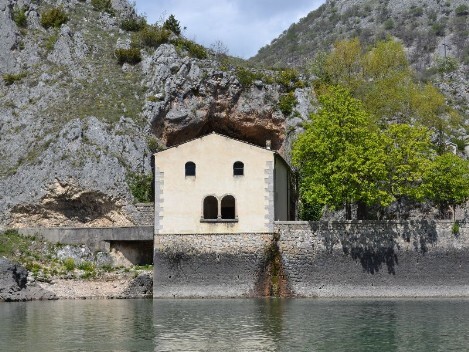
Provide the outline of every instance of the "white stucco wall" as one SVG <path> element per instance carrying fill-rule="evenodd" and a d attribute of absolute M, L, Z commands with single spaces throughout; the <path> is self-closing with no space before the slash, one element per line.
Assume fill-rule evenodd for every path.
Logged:
<path fill-rule="evenodd" d="M 275 155 L 273 151 L 261 148 L 216 134 L 211 134 L 155 154 L 155 233 L 166 234 L 225 233 L 263 233 L 272 231 L 274 216 L 273 171 Z M 221 201 L 222 197 L 229 194 L 236 198 L 236 211 L 238 222 L 226 223 L 222 222 L 212 223 L 201 222 L 203 199 L 209 195 L 213 195 Z M 196 165 L 196 177 L 185 177 L 185 163 L 192 160 Z M 244 162 L 244 176 L 233 176 L 233 164 L 237 161 Z"/>

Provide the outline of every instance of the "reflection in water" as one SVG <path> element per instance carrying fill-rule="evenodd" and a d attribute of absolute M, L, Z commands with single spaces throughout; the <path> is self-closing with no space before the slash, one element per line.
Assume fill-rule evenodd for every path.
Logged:
<path fill-rule="evenodd" d="M 162 351 L 399 351 L 432 351 L 467 350 L 469 345 L 467 330 L 469 323 L 469 300 L 309 300 L 287 299 L 246 299 L 246 300 L 98 300 L 14 303 L 0 303 L 0 351 Z"/>
<path fill-rule="evenodd" d="M 469 300 L 419 300 L 320 300 L 266 299 L 264 300 L 169 300 L 155 301 L 154 308 L 155 336 L 155 351 L 354 351 L 430 351 L 465 350 L 469 344 L 469 338 L 466 332 L 469 321 Z"/>

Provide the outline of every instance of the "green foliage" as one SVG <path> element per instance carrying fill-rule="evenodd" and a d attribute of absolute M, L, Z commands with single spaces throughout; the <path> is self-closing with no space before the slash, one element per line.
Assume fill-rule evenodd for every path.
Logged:
<path fill-rule="evenodd" d="M 86 272 L 91 272 L 95 270 L 95 266 L 92 262 L 88 261 L 83 261 L 76 267 L 79 267 L 77 268 Z"/>
<path fill-rule="evenodd" d="M 413 126 L 406 124 L 390 124 L 381 134 L 381 143 L 384 150 L 384 157 L 382 161 L 385 166 L 385 173 L 386 177 L 381 181 L 381 187 L 392 197 L 392 201 L 396 200 L 399 201 L 404 198 L 420 201 L 424 199 L 426 194 L 423 176 L 431 166 L 431 160 L 433 153 L 429 130 L 421 126 Z"/>
<path fill-rule="evenodd" d="M 9 86 L 16 82 L 20 81 L 22 79 L 28 75 L 24 72 L 17 74 L 5 74 L 2 76 L 3 80 L 4 81 L 6 86 Z"/>
<path fill-rule="evenodd" d="M 179 38 L 175 40 L 174 39 L 173 43 L 176 47 L 176 48 L 180 50 L 184 50 L 188 52 L 190 56 L 199 59 L 206 59 L 208 56 L 206 49 L 203 46 L 189 40 L 183 38 Z"/>
<path fill-rule="evenodd" d="M 153 135 L 151 135 L 147 137 L 147 145 L 149 149 L 152 154 L 162 150 L 162 146 L 160 145 L 159 140 Z"/>
<path fill-rule="evenodd" d="M 443 205 L 459 204 L 469 198 L 469 167 L 467 162 L 457 157 L 446 154 L 440 157 L 436 156 L 430 138 L 430 131 L 422 126 L 412 126 L 408 124 L 396 123 L 380 127 L 357 99 L 352 98 L 348 91 L 340 87 L 328 87 L 319 97 L 321 108 L 317 113 L 311 115 L 311 122 L 305 125 L 305 130 L 298 138 L 293 147 L 293 163 L 299 170 L 301 203 L 315 206 L 320 209 L 325 206 L 334 209 L 347 204 L 360 203 L 382 207 L 397 201 L 398 206 L 403 198 L 417 201 L 430 200 Z"/>
<path fill-rule="evenodd" d="M 133 35 L 132 40 L 132 45 L 135 47 L 143 47 L 156 48 L 162 44 L 168 43 L 171 32 L 165 29 L 162 29 L 156 26 L 145 26 L 143 29 Z"/>
<path fill-rule="evenodd" d="M 127 182 L 129 187 L 132 195 L 137 202 L 154 202 L 153 183 L 153 177 L 151 174 L 133 173 L 128 174 Z"/>
<path fill-rule="evenodd" d="M 312 204 L 333 208 L 359 201 L 369 204 L 377 202 L 385 204 L 390 202 L 389 196 L 378 187 L 378 181 L 382 180 L 385 172 L 383 163 L 384 151 L 380 146 L 380 141 L 376 130 L 371 129 L 371 119 L 359 101 L 351 97 L 348 91 L 339 87 L 331 87 L 327 93 L 319 97 L 321 108 L 317 113 L 311 115 L 311 122 L 305 126 L 305 131 L 298 138 L 293 147 L 293 164 L 299 168 L 300 178 L 300 196 L 304 204 Z"/>
<path fill-rule="evenodd" d="M 299 208 L 299 217 L 301 220 L 308 221 L 318 221 L 321 219 L 323 208 L 323 206 L 318 204 L 313 204 L 301 202 Z"/>
<path fill-rule="evenodd" d="M 384 23 L 384 27 L 386 30 L 390 30 L 394 28 L 395 27 L 394 22 L 392 18 L 387 19 Z"/>
<path fill-rule="evenodd" d="M 469 14 L 469 6 L 465 4 L 463 4 L 456 7 L 455 12 L 456 16 L 468 16 Z"/>
<path fill-rule="evenodd" d="M 434 160 L 424 176 L 427 190 L 427 197 L 442 207 L 452 206 L 453 208 L 457 205 L 465 203 L 469 198 L 469 162 L 449 152 L 438 156 Z"/>
<path fill-rule="evenodd" d="M 438 57 L 436 60 L 436 68 L 439 73 L 448 73 L 453 72 L 458 69 L 459 64 L 457 59 L 449 56 L 445 58 L 443 57 Z"/>
<path fill-rule="evenodd" d="M 300 80 L 299 73 L 294 69 L 283 69 L 278 72 L 275 77 L 275 82 L 281 85 L 285 91 L 290 92 L 297 88 L 302 88 L 305 86 L 304 82 Z"/>
<path fill-rule="evenodd" d="M 173 32 L 174 34 L 179 35 L 181 34 L 181 30 L 179 21 L 175 18 L 175 16 L 171 14 L 166 20 L 163 25 L 163 29 L 169 30 Z"/>
<path fill-rule="evenodd" d="M 120 25 L 120 28 L 124 30 L 133 32 L 137 32 L 141 30 L 147 26 L 146 20 L 143 18 L 138 18 L 133 17 L 122 20 L 122 21 Z"/>
<path fill-rule="evenodd" d="M 379 125 L 384 125 L 390 121 L 397 121 L 401 123 L 417 122 L 437 131 L 441 134 L 461 123 L 457 113 L 446 104 L 444 96 L 431 84 L 421 85 L 411 70 L 402 44 L 393 40 L 380 41 L 365 51 L 358 39 L 337 41 L 332 52 L 317 56 L 313 69 L 318 79 L 314 84 L 320 94 L 321 89 L 330 85 L 341 85 L 348 89 L 354 97 L 359 99 L 363 102 L 365 110 L 377 119 Z"/>
<path fill-rule="evenodd" d="M 25 7 L 21 7 L 15 6 L 15 7 L 12 13 L 12 17 L 17 26 L 21 28 L 26 28 L 27 26 L 27 20 L 26 11 Z"/>
<path fill-rule="evenodd" d="M 45 39 L 44 45 L 45 49 L 49 52 L 53 50 L 58 39 L 58 33 L 53 33 Z"/>
<path fill-rule="evenodd" d="M 52 27 L 53 28 L 58 28 L 63 24 L 67 22 L 69 18 L 68 17 L 67 13 L 60 7 L 55 7 L 48 10 L 47 10 L 42 13 L 40 21 L 42 26 L 47 29 Z"/>
<path fill-rule="evenodd" d="M 255 72 L 253 72 L 250 70 L 240 66 L 236 68 L 236 75 L 240 84 L 244 87 L 248 87 L 252 85 L 253 83 L 257 78 L 258 77 Z"/>
<path fill-rule="evenodd" d="M 8 258 L 13 258 L 18 256 L 18 252 L 23 252 L 27 250 L 29 242 L 24 237 L 20 236 L 17 230 L 7 230 L 0 234 L 0 256 L 4 256 Z"/>
<path fill-rule="evenodd" d="M 120 48 L 115 50 L 115 55 L 117 59 L 119 64 L 130 63 L 128 64 L 134 65 L 138 63 L 142 60 L 140 49 L 133 47 L 132 48 L 126 49 Z"/>
<path fill-rule="evenodd" d="M 111 15 L 115 15 L 115 12 L 113 8 L 112 9 L 112 4 L 111 0 L 91 0 L 91 3 L 95 11 L 106 12 L 110 14 Z"/>
<path fill-rule="evenodd" d="M 445 35 L 445 31 L 446 27 L 445 23 L 441 22 L 437 22 L 433 23 L 431 28 L 433 33 L 437 36 L 439 36 L 441 37 Z"/>
<path fill-rule="evenodd" d="M 287 93 L 282 95 L 279 100 L 278 106 L 281 112 L 286 116 L 288 116 L 292 114 L 294 108 L 298 103 L 298 102 L 295 96 L 294 92 L 289 92 Z"/>
<path fill-rule="evenodd" d="M 460 227 L 459 222 L 458 223 L 457 221 L 453 223 L 452 230 L 452 234 L 454 235 L 458 235 L 460 231 Z"/>
<path fill-rule="evenodd" d="M 464 151 L 466 145 L 466 141 L 463 139 L 461 139 L 454 137 L 452 139 L 451 137 L 451 142 L 455 144 L 457 146 L 457 150 L 461 152 L 465 152 Z"/>
<path fill-rule="evenodd" d="M 63 264 L 66 270 L 69 271 L 73 271 L 75 268 L 76 267 L 75 262 L 73 258 L 66 258 L 63 262 Z"/>

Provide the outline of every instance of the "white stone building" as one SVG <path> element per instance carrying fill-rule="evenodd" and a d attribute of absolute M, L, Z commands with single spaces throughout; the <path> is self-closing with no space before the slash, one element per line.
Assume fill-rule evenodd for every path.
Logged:
<path fill-rule="evenodd" d="M 154 154 L 155 166 L 155 234 L 200 234 L 223 233 L 267 233 L 273 231 L 274 221 L 282 221 L 293 220 L 294 212 L 292 199 L 290 167 L 278 153 L 267 148 L 263 148 L 218 134 L 213 133 Z"/>

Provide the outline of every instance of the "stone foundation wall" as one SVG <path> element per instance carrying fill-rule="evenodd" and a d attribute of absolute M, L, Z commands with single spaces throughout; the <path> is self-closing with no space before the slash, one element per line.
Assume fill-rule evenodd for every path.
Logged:
<path fill-rule="evenodd" d="M 348 221 L 344 222 L 276 222 L 274 233 L 260 234 L 164 235 L 155 235 L 154 260 L 154 297 L 250 297 L 270 295 L 274 292 L 286 296 L 311 297 L 390 297 L 469 296 L 469 225 L 460 223 L 459 234 L 452 234 L 453 223 L 449 221 L 429 222 L 423 221 L 390 222 L 368 221 Z"/>
<path fill-rule="evenodd" d="M 260 296 L 263 284 L 266 259 L 266 252 L 272 241 L 272 234 L 224 234 L 202 235 L 159 235 L 155 236 L 154 244 L 155 248 L 154 257 L 154 286 L 153 293 L 155 298 L 170 297 L 251 297 Z"/>

